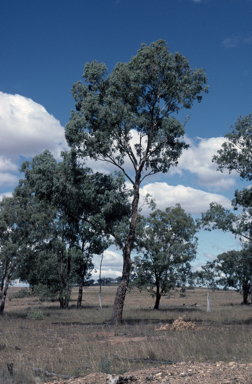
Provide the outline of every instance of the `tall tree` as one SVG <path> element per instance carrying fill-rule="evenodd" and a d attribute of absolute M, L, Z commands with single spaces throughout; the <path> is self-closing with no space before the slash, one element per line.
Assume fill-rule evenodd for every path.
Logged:
<path fill-rule="evenodd" d="M 77 82 L 73 85 L 72 92 L 75 102 L 76 111 L 72 111 L 69 123 L 66 126 L 66 138 L 70 146 L 76 151 L 79 156 L 107 162 L 119 168 L 132 185 L 133 190 L 132 211 L 127 238 L 123 247 L 123 267 L 122 278 L 116 294 L 112 319 L 112 323 L 117 323 L 121 321 L 125 296 L 129 281 L 131 265 L 131 251 L 133 245 L 138 214 L 139 194 L 141 182 L 148 176 L 161 172 L 166 173 L 171 166 L 177 165 L 178 161 L 183 149 L 188 147 L 181 139 L 184 135 L 184 125 L 174 116 L 183 108 L 191 108 L 195 99 L 201 101 L 201 92 L 207 92 L 207 78 L 203 69 L 192 69 L 189 65 L 188 60 L 179 53 L 171 54 L 164 40 L 159 40 L 148 46 L 143 43 L 136 56 L 127 63 L 118 63 L 110 75 L 107 75 L 107 69 L 104 63 L 93 62 L 85 64 L 83 77 L 86 83 Z M 132 164 L 129 170 L 127 159 Z"/>
<path fill-rule="evenodd" d="M 176 280 L 186 281 L 190 274 L 191 268 L 190 262 L 194 260 L 196 256 L 197 239 L 195 236 L 197 230 L 197 226 L 192 217 L 183 210 L 179 204 L 174 207 L 166 208 L 165 212 L 158 210 L 154 211 L 146 220 L 142 217 L 138 225 L 136 239 L 139 256 L 135 257 L 134 261 L 132 279 L 134 285 L 141 289 L 145 288 L 156 298 L 154 308 L 159 310 L 160 298 L 176 286 Z"/>

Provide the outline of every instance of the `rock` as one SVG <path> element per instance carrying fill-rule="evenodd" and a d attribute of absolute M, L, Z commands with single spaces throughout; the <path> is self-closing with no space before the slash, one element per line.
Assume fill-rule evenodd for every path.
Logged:
<path fill-rule="evenodd" d="M 138 380 L 137 379 L 136 377 L 132 375 L 120 376 L 108 375 L 106 381 L 107 384 L 121 384 L 133 382 Z"/>

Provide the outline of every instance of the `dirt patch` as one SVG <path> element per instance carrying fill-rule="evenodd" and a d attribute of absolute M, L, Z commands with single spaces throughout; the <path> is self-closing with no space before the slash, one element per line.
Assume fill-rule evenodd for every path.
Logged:
<path fill-rule="evenodd" d="M 121 376 L 132 376 L 128 381 L 119 380 L 114 382 L 120 383 L 127 382 L 133 382 L 137 384 L 152 383 L 174 383 L 209 384 L 218 384 L 222 383 L 231 384 L 237 383 L 242 384 L 248 384 L 252 382 L 252 364 L 238 364 L 234 362 L 227 363 L 219 362 L 211 364 L 205 363 L 190 362 L 188 363 L 179 363 L 168 366 L 162 366 L 158 368 L 152 368 L 126 373 Z M 107 382 L 108 375 L 104 373 L 93 373 L 83 377 L 76 377 L 66 381 L 59 381 L 52 383 L 46 383 L 49 384 L 105 384 Z"/>

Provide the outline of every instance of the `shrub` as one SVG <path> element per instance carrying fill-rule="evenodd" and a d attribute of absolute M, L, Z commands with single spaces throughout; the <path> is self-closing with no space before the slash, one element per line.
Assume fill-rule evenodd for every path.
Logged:
<path fill-rule="evenodd" d="M 33 293 L 27 288 L 23 288 L 21 289 L 17 292 L 12 295 L 14 299 L 15 298 L 20 299 L 27 297 L 33 296 Z"/>
<path fill-rule="evenodd" d="M 44 318 L 44 316 L 41 310 L 37 308 L 33 308 L 28 312 L 27 317 L 32 320 L 43 320 Z"/>

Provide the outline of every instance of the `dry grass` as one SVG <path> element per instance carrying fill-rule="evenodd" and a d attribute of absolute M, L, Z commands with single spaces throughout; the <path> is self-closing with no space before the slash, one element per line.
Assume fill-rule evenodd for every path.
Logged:
<path fill-rule="evenodd" d="M 140 293 L 136 290 L 131 291 L 126 298 L 123 324 L 116 326 L 109 325 L 116 287 L 104 287 L 102 292 L 103 310 L 99 310 L 98 287 L 91 287 L 85 290 L 82 310 L 75 310 L 77 290 L 73 292 L 70 310 L 60 310 L 58 303 L 39 303 L 35 297 L 7 300 L 5 315 L 1 318 L 0 343 L 0 353 L 1 361 L 0 380 L 1 384 L 17 383 L 39 383 L 39 378 L 35 377 L 33 366 L 47 371 L 70 376 L 94 371 L 115 372 L 123 372 L 137 368 L 142 368 L 144 363 L 139 360 L 135 362 L 118 358 L 118 356 L 126 358 L 148 358 L 153 361 L 167 360 L 184 361 L 195 360 L 204 362 L 223 361 L 252 362 L 252 306 L 240 306 L 241 297 L 237 292 L 231 291 L 225 292 L 221 291 L 211 292 L 212 312 L 207 312 L 206 301 L 207 289 L 188 290 L 185 297 L 180 297 L 180 291 L 173 292 L 169 298 L 162 298 L 160 311 L 153 311 L 153 299 L 145 292 Z M 43 320 L 33 320 L 27 316 L 32 307 L 43 315 Z M 7 363 L 13 363 L 14 373 L 10 376 L 7 369 Z M 182 332 L 171 332 L 171 330 L 180 328 L 186 329 Z M 165 326 L 163 330 L 157 331 L 161 326 Z"/>

